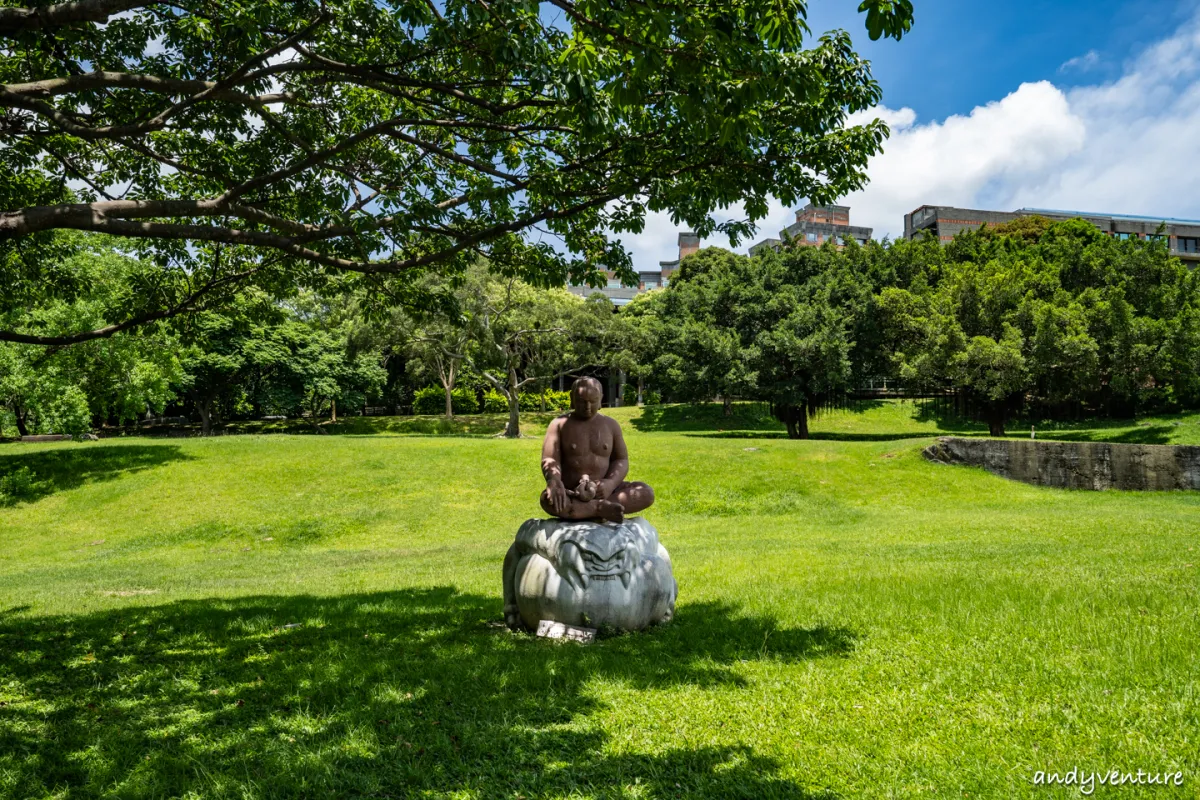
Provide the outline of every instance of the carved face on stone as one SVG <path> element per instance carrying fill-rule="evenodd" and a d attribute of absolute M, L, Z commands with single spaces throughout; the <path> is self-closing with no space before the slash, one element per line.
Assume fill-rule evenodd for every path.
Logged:
<path fill-rule="evenodd" d="M 573 414 L 576 418 L 583 420 L 591 419 L 599 410 L 602 400 L 602 392 L 599 382 L 591 378 L 580 378 L 572 386 L 571 395 Z"/>

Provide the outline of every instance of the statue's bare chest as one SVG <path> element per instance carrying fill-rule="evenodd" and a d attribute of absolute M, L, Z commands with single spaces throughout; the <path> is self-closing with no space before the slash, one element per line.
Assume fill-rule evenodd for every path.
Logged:
<path fill-rule="evenodd" d="M 582 458 L 589 459 L 598 457 L 603 458 L 609 458 L 612 452 L 613 438 L 610 432 L 603 425 L 589 426 L 568 425 L 564 426 L 563 435 L 563 447 L 565 456 L 575 459 Z"/>

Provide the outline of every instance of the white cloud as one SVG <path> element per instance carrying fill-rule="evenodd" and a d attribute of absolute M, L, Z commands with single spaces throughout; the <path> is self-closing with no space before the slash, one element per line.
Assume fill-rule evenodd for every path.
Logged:
<path fill-rule="evenodd" d="M 851 206 L 851 223 L 873 227 L 877 238 L 902 234 L 904 214 L 926 203 L 1001 210 L 1036 207 L 1200 219 L 1200 194 L 1191 190 L 1192 177 L 1200 158 L 1200 30 L 1200 14 L 1178 34 L 1150 46 L 1127 65 L 1118 80 L 1064 90 L 1047 81 L 1019 85 L 1005 97 L 941 121 L 920 122 L 911 109 L 876 108 L 864 117 L 885 119 L 893 130 L 883 153 L 870 161 L 870 185 L 840 201 Z M 643 235 L 624 238 L 639 268 L 675 256 L 676 229 L 665 214 L 651 216 Z M 794 219 L 793 211 L 773 203 L 770 216 L 759 223 L 759 239 L 771 236 Z"/>
<path fill-rule="evenodd" d="M 849 116 L 846 123 L 850 126 L 864 124 L 879 118 L 888 125 L 892 133 L 908 129 L 914 125 L 917 117 L 916 112 L 910 108 L 892 109 L 882 106 L 854 113 Z"/>
<path fill-rule="evenodd" d="M 1086 147 L 1087 123 L 1072 109 L 1065 94 L 1048 82 L 1026 83 L 1001 100 L 977 107 L 968 116 L 950 116 L 946 121 L 917 124 L 895 132 L 885 145 L 885 153 L 872 160 L 867 170 L 872 182 L 864 191 L 853 193 L 841 202 L 851 206 L 852 223 L 873 227 L 877 238 L 889 233 L 894 237 L 902 231 L 904 214 L 925 203 L 1004 208 L 1011 199 L 1008 187 L 1040 181 L 1057 166 Z"/>
<path fill-rule="evenodd" d="M 1072 71 L 1086 72 L 1098 66 L 1100 62 L 1100 57 L 1098 52 L 1093 49 L 1082 55 L 1074 57 L 1061 64 L 1058 70 L 1059 73 L 1064 73 Z"/>

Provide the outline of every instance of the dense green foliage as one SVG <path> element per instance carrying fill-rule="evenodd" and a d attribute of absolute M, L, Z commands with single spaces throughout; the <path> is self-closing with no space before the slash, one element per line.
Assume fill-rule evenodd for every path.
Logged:
<path fill-rule="evenodd" d="M 858 260 L 832 249 L 792 248 L 781 255 L 771 252 L 752 259 L 720 251 L 703 252 L 685 260 L 666 294 L 663 311 L 662 355 L 656 360 L 669 388 L 701 400 L 716 395 L 765 399 L 793 436 L 806 438 L 809 413 L 845 393 L 853 384 L 856 363 L 851 357 L 859 337 L 855 335 L 868 318 L 872 290 Z"/>
<path fill-rule="evenodd" d="M 219 308 L 203 310 L 59 349 L 0 342 L 0 431 L 83 433 L 100 423 L 119 424 L 151 412 L 198 417 L 205 433 L 217 422 L 281 415 L 311 420 L 381 409 L 443 415 L 508 412 L 507 435 L 518 435 L 520 410 L 562 410 L 568 402 L 553 391 L 580 373 L 606 375 L 611 385 L 624 381 L 623 402 L 725 400 L 763 400 L 794 437 L 803 438 L 810 419 L 881 377 L 914 393 L 953 393 L 959 412 L 987 421 L 994 436 L 1018 413 L 1033 423 L 1095 415 L 1114 417 L 1200 407 L 1200 276 L 1172 257 L 1161 242 L 1111 239 L 1081 220 L 1051 224 L 1035 217 L 1007 226 L 962 234 L 946 248 L 933 241 L 787 247 L 749 257 L 710 247 L 684 259 L 668 288 L 644 293 L 618 311 L 599 294 L 585 300 L 562 289 L 541 289 L 477 263 L 456 280 L 428 276 L 421 289 L 444 299 L 430 308 L 376 315 L 364 295 L 299 291 L 282 300 L 254 288 L 241 289 Z M 64 273 L 85 275 L 93 290 L 38 311 L 29 328 L 53 333 L 113 302 L 127 275 L 143 273 L 146 265 L 112 248 L 80 252 L 66 261 Z"/>
<path fill-rule="evenodd" d="M 426 283 L 446 301 L 426 310 L 393 310 L 381 317 L 370 314 L 361 294 L 326 296 L 302 290 L 281 301 L 256 288 L 244 288 L 220 305 L 59 349 L 0 341 L 0 434 L 83 433 L 100 426 L 132 423 L 149 414 L 198 418 L 204 435 L 234 420 L 281 416 L 306 418 L 319 431 L 319 420 L 381 406 L 390 413 L 414 409 L 419 414 L 472 414 L 486 401 L 491 411 L 561 410 L 570 405 L 565 393 L 550 390 L 557 377 L 601 362 L 605 332 L 613 319 L 611 304 L 583 299 L 562 290 L 542 290 L 475 265 L 461 282 Z M 72 272 L 91 271 L 90 290 L 71 303 L 61 302 L 37 315 L 30 327 L 47 333 L 63 329 L 109 300 L 105 287 L 120 287 L 122 276 L 145 265 L 110 247 L 72 255 L 67 266 Z M 427 390 L 431 381 L 440 383 L 435 395 Z"/>
<path fill-rule="evenodd" d="M 503 418 L 478 436 L 251 436 L 2 446 L 0 473 L 27 466 L 37 475 L 37 493 L 0 514 L 0 798 L 83 797 L 323 798 L 327 797 L 761 800 L 1080 797 L 1078 787 L 1032 787 L 1035 771 L 1184 770 L 1184 786 L 1096 787 L 1095 797 L 1183 800 L 1195 795 L 1197 588 L 1197 493 L 1070 492 L 1022 485 L 975 470 L 930 464 L 918 452 L 938 432 L 961 430 L 912 404 L 886 404 L 817 417 L 808 442 L 791 441 L 762 405 L 664 406 L 606 411 L 621 421 L 632 456 L 631 478 L 653 484 L 657 500 L 648 514 L 671 554 L 681 591 L 673 624 L 635 636 L 615 636 L 584 647 L 511 634 L 503 627 L 499 567 L 514 530 L 537 511 L 539 439 L 494 440 Z M 1193 415 L 1083 435 L 1200 443 L 1200 417 Z M 530 435 L 545 431 L 542 419 L 523 419 Z"/>
<path fill-rule="evenodd" d="M 816 248 L 793 246 L 751 258 L 717 250 L 704 250 L 684 260 L 669 289 L 652 301 L 644 301 L 625 324 L 652 345 L 622 353 L 679 399 L 740 398 L 766 400 L 795 436 L 803 437 L 810 412 L 835 403 L 870 378 L 891 378 L 914 391 L 956 390 L 963 405 L 986 418 L 993 435 L 1002 435 L 1006 421 L 1021 409 L 1035 420 L 1096 413 L 1122 417 L 1153 409 L 1200 408 L 1200 276 L 1170 256 L 1163 241 L 1123 241 L 1104 235 L 1082 219 L 1054 224 L 1032 217 L 997 229 L 962 233 L 945 249 L 935 240 Z"/>
<path fill-rule="evenodd" d="M 1002 433 L 1006 418 L 1024 405 L 1035 415 L 1053 416 L 1085 409 L 1123 416 L 1154 408 L 1196 408 L 1200 403 L 1197 380 L 1200 368 L 1200 275 L 1170 256 L 1164 241 L 1123 241 L 1104 235 L 1082 219 L 1053 224 L 1029 219 L 999 230 L 964 233 L 948 246 L 941 261 L 931 257 L 904 282 L 881 294 L 879 306 L 900 376 L 915 387 L 951 384 L 962 388 L 985 408 L 993 434 Z"/>
<path fill-rule="evenodd" d="M 443 413 L 445 399 L 444 390 L 439 387 L 427 387 L 415 391 L 413 398 L 413 409 L 415 414 L 428 415 Z M 459 387 L 451 392 L 453 414 L 473 414 L 479 411 L 479 404 L 474 392 L 464 387 Z M 495 409 L 490 407 L 485 407 L 484 411 L 502 411 L 506 408 Z"/>
<path fill-rule="evenodd" d="M 91 429 L 94 418 L 129 421 L 151 410 L 161 412 L 184 379 L 179 353 L 179 340 L 170 330 L 147 329 L 137 336 L 117 336 L 85 342 L 66 348 L 49 350 L 35 345 L 0 342 L 0 435 L 9 425 L 22 435 L 53 432 L 81 435 Z M 26 330 L 55 332 L 78 324 L 97 325 L 104 320 L 106 310 L 120 303 L 128 281 L 145 272 L 145 264 L 107 249 L 79 251 L 63 260 L 57 271 L 91 287 L 87 294 L 45 304 L 26 314 Z"/>
<path fill-rule="evenodd" d="M 435 305 L 421 280 L 427 271 L 460 275 L 481 256 L 506 273 L 543 287 L 574 280 L 599 284 L 606 269 L 632 280 L 628 254 L 610 234 L 641 231 L 648 211 L 668 210 L 697 231 L 747 237 L 774 195 L 790 204 L 804 196 L 830 199 L 865 185 L 865 166 L 889 133 L 880 119 L 848 126 L 850 116 L 879 102 L 880 88 L 842 30 L 815 37 L 806 24 L 806 0 L 743 0 L 737 5 L 619 0 L 446 0 L 285 0 L 227 3 L 216 0 L 81 0 L 0 10 L 0 286 L 0 339 L 57 345 L 97 335 L 109 325 L 151 320 L 227 296 L 234 287 L 253 284 L 275 293 L 305 288 L 362 288 L 372 304 Z M 79 325 L 48 338 L 23 330 L 21 311 L 79 289 L 59 279 L 64 229 L 136 241 L 154 270 L 147 276 L 154 292 L 130 280 L 127 303 L 95 329 Z M 913 21 L 909 0 L 865 0 L 868 33 L 901 38 Z M 718 223 L 715 213 L 742 202 L 748 218 Z"/>
<path fill-rule="evenodd" d="M 490 278 L 463 305 L 471 341 L 471 363 L 494 391 L 504 397 L 508 404 L 509 420 L 506 436 L 520 436 L 519 415 L 522 405 L 522 394 L 536 388 L 545 389 L 551 380 L 602 362 L 604 333 L 612 321 L 613 307 L 605 298 L 597 297 L 586 301 L 562 289 L 541 290 L 516 280 L 498 281 Z"/>

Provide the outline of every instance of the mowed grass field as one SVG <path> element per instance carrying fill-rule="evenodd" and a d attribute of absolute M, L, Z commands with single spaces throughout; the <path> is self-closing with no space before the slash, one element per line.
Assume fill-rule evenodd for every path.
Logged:
<path fill-rule="evenodd" d="M 670 550 L 681 591 L 675 622 L 643 634 L 608 637 L 588 647 L 511 634 L 501 623 L 500 562 L 520 522 L 538 514 L 540 429 L 549 417 L 530 417 L 530 439 L 402 434 L 396 421 L 349 420 L 338 435 L 251 435 L 190 439 L 129 438 L 82 444 L 0 444 L 0 475 L 28 466 L 39 482 L 30 500 L 0 509 L 0 797 L 761 798 L 1076 797 L 1079 788 L 1034 786 L 1036 771 L 1183 773 L 1183 786 L 1094 786 L 1094 797 L 1200 797 L 1200 493 L 1084 493 L 1025 486 L 977 470 L 927 463 L 919 452 L 938 433 L 979 431 L 938 421 L 910 404 L 880 403 L 819 418 L 811 441 L 788 441 L 757 406 L 739 406 L 732 420 L 713 407 L 674 406 L 611 410 L 625 428 L 634 478 L 651 482 L 659 499 L 646 514 Z M 1071 426 L 1041 436 L 1200 443 L 1198 418 L 1177 416 L 1112 427 Z"/>

